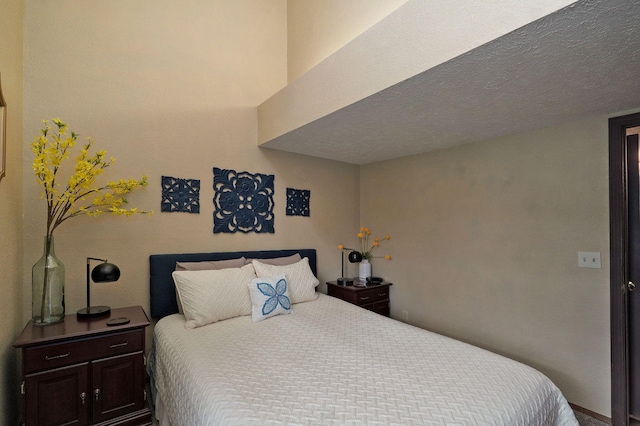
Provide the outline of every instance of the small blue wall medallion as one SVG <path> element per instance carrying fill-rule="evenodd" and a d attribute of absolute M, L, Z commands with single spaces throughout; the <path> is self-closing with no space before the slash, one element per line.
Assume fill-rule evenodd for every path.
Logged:
<path fill-rule="evenodd" d="M 287 188 L 287 195 L 286 216 L 303 216 L 310 217 L 310 190 L 302 190 L 290 188 Z"/>
<path fill-rule="evenodd" d="M 274 233 L 274 215 L 273 211 L 274 175 L 254 174 L 226 169 L 213 168 L 214 178 L 213 188 L 215 193 L 213 201 L 214 205 L 214 233 L 234 233 L 238 231 L 245 233 L 251 232 L 260 233 Z"/>
<path fill-rule="evenodd" d="M 162 191 L 161 212 L 176 212 L 199 213 L 199 200 L 200 180 L 186 179 L 162 176 Z"/>

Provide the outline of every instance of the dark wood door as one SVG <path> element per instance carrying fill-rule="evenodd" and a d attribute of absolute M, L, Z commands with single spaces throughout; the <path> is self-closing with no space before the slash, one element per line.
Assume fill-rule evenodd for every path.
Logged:
<path fill-rule="evenodd" d="M 639 275 L 634 265 L 639 262 L 638 235 L 638 200 L 631 198 L 638 196 L 638 148 L 633 146 L 628 149 L 628 143 L 637 143 L 637 138 L 626 139 L 628 129 L 640 126 L 640 113 L 624 116 L 609 119 L 609 175 L 610 253 L 611 362 L 611 419 L 614 426 L 638 424 L 635 419 L 640 407 L 640 341 L 639 336 L 640 332 L 638 301 L 640 294 L 640 287 L 633 289 L 629 282 Z M 635 284 L 640 285 L 638 277 Z"/>
<path fill-rule="evenodd" d="M 88 393 L 88 363 L 83 364 L 27 375 L 25 379 L 25 401 L 26 411 L 25 426 L 37 425 L 44 426 L 73 425 L 78 426 L 89 425 L 91 403 Z"/>
<path fill-rule="evenodd" d="M 145 405 L 144 391 L 144 360 L 142 351 L 96 361 L 92 363 L 92 380 L 93 388 L 91 392 L 93 407 L 93 423 L 97 423 L 134 412 L 143 409 Z"/>
<path fill-rule="evenodd" d="M 627 296 L 628 342 L 629 388 L 629 415 L 632 419 L 640 420 L 640 288 L 635 289 L 636 285 L 640 286 L 640 174 L 638 146 L 638 134 L 627 136 L 628 198 L 629 202 L 628 213 L 629 222 L 628 227 L 629 240 L 628 244 L 629 250 L 629 280 Z"/>

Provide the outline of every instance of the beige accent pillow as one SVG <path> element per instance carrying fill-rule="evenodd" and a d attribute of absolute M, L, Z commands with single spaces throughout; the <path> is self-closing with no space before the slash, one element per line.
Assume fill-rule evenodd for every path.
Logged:
<path fill-rule="evenodd" d="M 240 268 L 248 263 L 246 257 L 241 257 L 236 259 L 209 261 L 185 262 L 176 262 L 176 271 L 189 270 L 217 270 L 229 268 Z"/>
<path fill-rule="evenodd" d="M 175 271 L 191 270 L 217 270 L 231 268 L 240 268 L 248 263 L 246 257 L 239 257 L 241 258 L 227 260 L 207 261 L 185 262 L 176 262 Z M 176 290 L 176 299 L 179 313 L 182 314 L 184 313 L 180 297 Z"/>
<path fill-rule="evenodd" d="M 187 321 L 185 325 L 188 328 L 194 328 L 226 319 L 251 314 L 251 301 L 247 285 L 250 280 L 256 277 L 253 265 L 247 265 L 240 268 L 230 268 L 218 270 L 183 271 L 174 271 L 172 274 L 183 309 Z"/>
<path fill-rule="evenodd" d="M 285 274 L 288 282 L 290 298 L 292 303 L 299 303 L 307 301 L 314 300 L 318 297 L 315 288 L 319 283 L 318 279 L 314 276 L 309 265 L 309 260 L 306 256 L 296 263 L 288 265 L 272 265 L 266 264 L 259 260 L 253 259 L 252 263 L 258 277 L 264 277 Z"/>
<path fill-rule="evenodd" d="M 275 265 L 279 265 L 283 266 L 293 264 L 298 262 L 302 259 L 299 253 L 295 253 L 295 254 L 288 256 L 274 258 L 266 259 L 246 259 L 246 264 L 252 263 L 253 260 L 256 260 L 264 264 Z"/>

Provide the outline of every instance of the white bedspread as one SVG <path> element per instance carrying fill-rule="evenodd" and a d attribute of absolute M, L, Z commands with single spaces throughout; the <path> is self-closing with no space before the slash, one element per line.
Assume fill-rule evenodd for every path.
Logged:
<path fill-rule="evenodd" d="M 467 344 L 383 317 L 328 296 L 320 295 L 318 300 L 294 305 L 292 314 L 278 316 L 254 324 L 249 316 L 238 317 L 191 330 L 184 329 L 184 316 L 176 314 L 159 321 L 154 330 L 154 379 L 171 424 L 175 426 L 220 425 L 325 424 L 464 425 L 578 425 L 573 412 L 556 386 L 541 373 L 525 365 Z"/>

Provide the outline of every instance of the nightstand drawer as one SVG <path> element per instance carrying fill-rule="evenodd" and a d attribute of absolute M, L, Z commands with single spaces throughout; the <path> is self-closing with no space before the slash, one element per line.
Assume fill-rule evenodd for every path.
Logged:
<path fill-rule="evenodd" d="M 380 285 L 368 285 L 365 287 L 340 285 L 335 282 L 327 282 L 327 292 L 329 296 L 332 296 L 361 307 L 384 315 L 389 316 L 390 311 L 389 307 L 390 297 L 390 287 L 392 283 L 383 281 Z"/>
<path fill-rule="evenodd" d="M 387 285 L 386 287 L 376 288 L 372 288 L 365 291 L 361 291 L 356 294 L 356 304 L 361 305 L 368 304 L 383 300 L 389 299 L 389 288 Z"/>
<path fill-rule="evenodd" d="M 111 334 L 81 340 L 71 341 L 24 349 L 24 370 L 25 374 L 64 366 L 87 361 L 97 358 L 104 358 L 131 352 L 144 350 L 144 329 Z"/>

